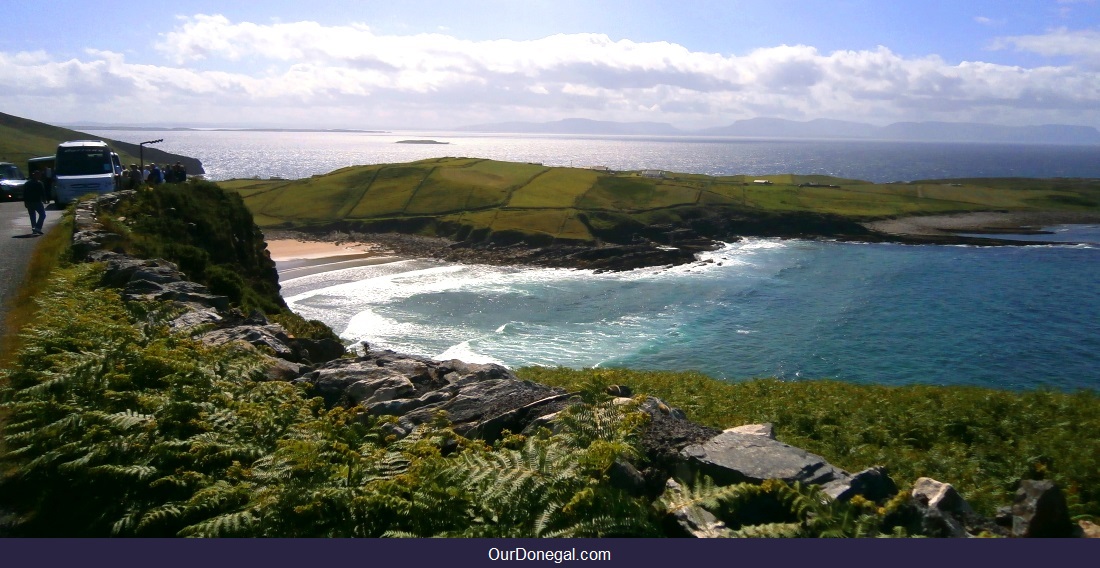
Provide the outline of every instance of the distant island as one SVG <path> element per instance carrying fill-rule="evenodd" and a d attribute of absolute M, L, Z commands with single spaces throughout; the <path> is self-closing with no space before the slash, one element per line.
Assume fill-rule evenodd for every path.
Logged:
<path fill-rule="evenodd" d="M 443 142 L 434 140 L 426 139 L 413 139 L 409 140 L 402 140 L 395 143 L 402 144 L 438 144 L 445 145 L 450 143 L 448 142 Z"/>

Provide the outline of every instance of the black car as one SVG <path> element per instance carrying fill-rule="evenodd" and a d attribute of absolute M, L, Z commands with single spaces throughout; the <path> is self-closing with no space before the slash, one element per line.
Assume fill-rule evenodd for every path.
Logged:
<path fill-rule="evenodd" d="M 27 181 L 21 170 L 15 164 L 4 162 L 0 162 L 0 198 L 7 200 L 22 200 L 23 196 L 23 185 Z"/>

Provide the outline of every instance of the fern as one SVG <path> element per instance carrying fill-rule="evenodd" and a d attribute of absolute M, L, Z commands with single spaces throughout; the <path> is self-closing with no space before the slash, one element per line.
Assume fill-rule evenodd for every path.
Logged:
<path fill-rule="evenodd" d="M 668 490 L 656 504 L 665 514 L 685 508 L 700 507 L 712 512 L 734 529 L 729 536 L 736 537 L 820 537 L 829 538 L 878 536 L 882 522 L 881 517 L 875 513 L 873 503 L 862 506 L 860 502 L 842 502 L 833 500 L 817 486 L 799 483 L 789 484 L 779 480 L 769 480 L 759 485 L 746 483 L 717 487 L 710 478 L 704 477 L 692 487 Z"/>
<path fill-rule="evenodd" d="M 730 533 L 730 538 L 795 538 L 803 536 L 803 526 L 799 523 L 765 523 L 767 524 L 748 525 Z"/>
<path fill-rule="evenodd" d="M 625 419 L 630 411 L 608 403 L 597 405 L 576 405 L 562 412 L 557 422 L 560 432 L 556 436 L 545 432 L 528 437 L 519 448 L 470 449 L 460 455 L 450 472 L 469 494 L 468 527 L 449 536 L 505 537 L 572 536 L 580 537 L 640 535 L 653 534 L 655 530 L 644 504 L 607 485 L 606 471 L 615 460 L 637 454 L 632 442 L 642 421 Z"/>

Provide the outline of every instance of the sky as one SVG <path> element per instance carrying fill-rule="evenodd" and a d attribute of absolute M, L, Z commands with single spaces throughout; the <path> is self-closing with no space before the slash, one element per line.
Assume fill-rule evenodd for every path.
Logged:
<path fill-rule="evenodd" d="M 1068 124 L 1100 127 L 1100 0 L 527 0 L 369 0 L 334 2 L 323 0 L 244 0 L 152 2 L 39 0 L 4 3 L 6 27 L 0 35 L 0 112 L 55 124 L 387 129 L 429 129 L 508 121 L 544 122 L 568 118 L 661 122 L 688 129 L 722 126 L 753 117 L 848 120 L 883 125 L 900 121 L 980 122 L 1009 125 Z"/>

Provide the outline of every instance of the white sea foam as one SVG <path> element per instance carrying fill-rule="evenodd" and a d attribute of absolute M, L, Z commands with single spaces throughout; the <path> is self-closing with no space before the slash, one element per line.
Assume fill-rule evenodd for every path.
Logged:
<path fill-rule="evenodd" d="M 460 360 L 468 363 L 485 364 L 491 363 L 506 366 L 504 362 L 490 356 L 479 353 L 472 349 L 469 341 L 465 341 L 450 347 L 441 353 L 432 357 L 433 359 L 444 361 L 454 359 Z"/>

